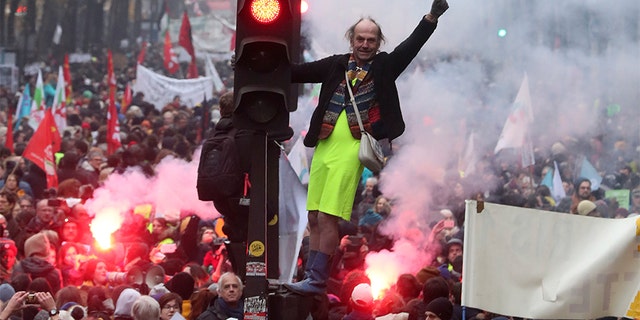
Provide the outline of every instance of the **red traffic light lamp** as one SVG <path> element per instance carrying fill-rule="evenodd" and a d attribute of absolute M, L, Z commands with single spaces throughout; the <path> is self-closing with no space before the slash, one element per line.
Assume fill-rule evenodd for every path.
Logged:
<path fill-rule="evenodd" d="M 235 106 L 234 113 L 234 125 L 239 128 L 265 131 L 271 134 L 284 131 L 288 127 L 289 117 L 289 112 L 296 110 L 296 96 L 295 91 L 291 84 L 290 68 L 293 57 L 297 54 L 299 38 L 299 25 L 300 17 L 299 0 L 238 0 L 238 9 L 236 35 L 236 57 L 234 81 Z"/>
<path fill-rule="evenodd" d="M 255 0 L 251 2 L 250 7 L 251 16 L 258 22 L 265 24 L 270 23 L 278 19 L 280 15 L 281 7 L 279 0 Z"/>

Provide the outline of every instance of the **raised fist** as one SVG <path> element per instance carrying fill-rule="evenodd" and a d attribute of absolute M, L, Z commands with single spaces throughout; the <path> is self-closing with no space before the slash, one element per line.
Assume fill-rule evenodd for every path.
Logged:
<path fill-rule="evenodd" d="M 441 16 L 449 7 L 449 6 L 446 0 L 434 0 L 432 4 L 431 10 L 430 13 L 437 18 Z"/>

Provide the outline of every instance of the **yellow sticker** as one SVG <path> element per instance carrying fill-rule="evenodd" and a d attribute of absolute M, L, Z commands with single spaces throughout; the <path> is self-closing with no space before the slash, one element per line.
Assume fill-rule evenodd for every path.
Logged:
<path fill-rule="evenodd" d="M 636 224 L 636 236 L 640 236 L 640 218 L 638 218 L 635 220 Z"/>
<path fill-rule="evenodd" d="M 263 255 L 265 251 L 265 247 L 263 243 L 260 241 L 253 241 L 249 246 L 249 255 L 255 257 L 259 257 Z"/>
<path fill-rule="evenodd" d="M 278 215 L 276 214 L 268 223 L 269 226 L 273 226 L 277 224 L 278 222 Z"/>

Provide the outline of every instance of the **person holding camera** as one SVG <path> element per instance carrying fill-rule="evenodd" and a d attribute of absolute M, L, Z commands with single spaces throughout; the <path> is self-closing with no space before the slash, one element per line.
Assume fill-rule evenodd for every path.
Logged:
<path fill-rule="evenodd" d="M 211 248 L 204 257 L 202 266 L 204 267 L 211 276 L 211 281 L 217 282 L 221 275 L 225 273 L 234 270 L 229 260 L 228 253 L 226 247 L 222 238 L 216 238 L 213 242 Z"/>
<path fill-rule="evenodd" d="M 369 251 L 367 240 L 363 235 L 357 234 L 359 235 L 345 235 L 341 240 L 338 249 L 334 255 L 330 271 L 330 278 L 341 282 L 350 271 L 357 270 L 364 270 L 366 256 Z"/>
<path fill-rule="evenodd" d="M 35 292 L 17 291 L 3 306 L 2 312 L 0 312 L 0 320 L 7 320 L 16 317 L 22 319 L 18 314 L 22 311 L 22 309 L 28 306 L 33 306 L 38 307 L 49 315 L 49 319 L 54 320 L 59 319 L 59 315 L 54 298 L 50 292 Z"/>
<path fill-rule="evenodd" d="M 376 139 L 395 139 L 404 132 L 405 126 L 402 116 L 396 80 L 416 56 L 437 27 L 438 18 L 449 8 L 447 0 L 433 0 L 430 12 L 421 17 L 414 31 L 391 52 L 379 52 L 384 38 L 381 28 L 372 18 L 362 18 L 350 27 L 346 33 L 352 52 L 331 56 L 314 62 L 292 65 L 292 83 L 322 83 L 317 105 L 311 118 L 309 129 L 304 139 L 305 146 L 315 148 L 310 170 L 307 203 L 310 237 L 310 252 L 305 272 L 306 278 L 299 282 L 285 285 L 290 291 L 302 295 L 325 294 L 331 257 L 339 243 L 339 220 L 350 221 L 356 191 L 364 168 L 358 157 L 361 134 L 357 119 L 362 118 L 362 127 Z M 358 118 L 353 104 L 357 105 Z"/>
<path fill-rule="evenodd" d="M 198 264 L 203 265 L 204 259 L 205 257 L 211 250 L 214 246 L 216 244 L 215 241 L 218 241 L 218 237 L 216 236 L 214 227 L 210 226 L 203 226 L 199 232 L 199 238 L 200 240 L 197 246 L 197 253 L 196 251 L 194 259 Z"/>

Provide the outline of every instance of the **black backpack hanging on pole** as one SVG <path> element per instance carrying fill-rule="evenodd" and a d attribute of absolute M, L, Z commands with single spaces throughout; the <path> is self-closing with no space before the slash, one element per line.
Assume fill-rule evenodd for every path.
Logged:
<path fill-rule="evenodd" d="M 248 173 L 242 169 L 236 137 L 238 130 L 232 127 L 216 129 L 212 137 L 208 138 L 203 144 L 198 167 L 197 184 L 197 190 L 199 199 L 203 201 L 212 201 L 216 204 L 222 202 L 227 202 L 229 198 L 242 197 L 245 192 L 245 178 L 248 178 Z"/>

